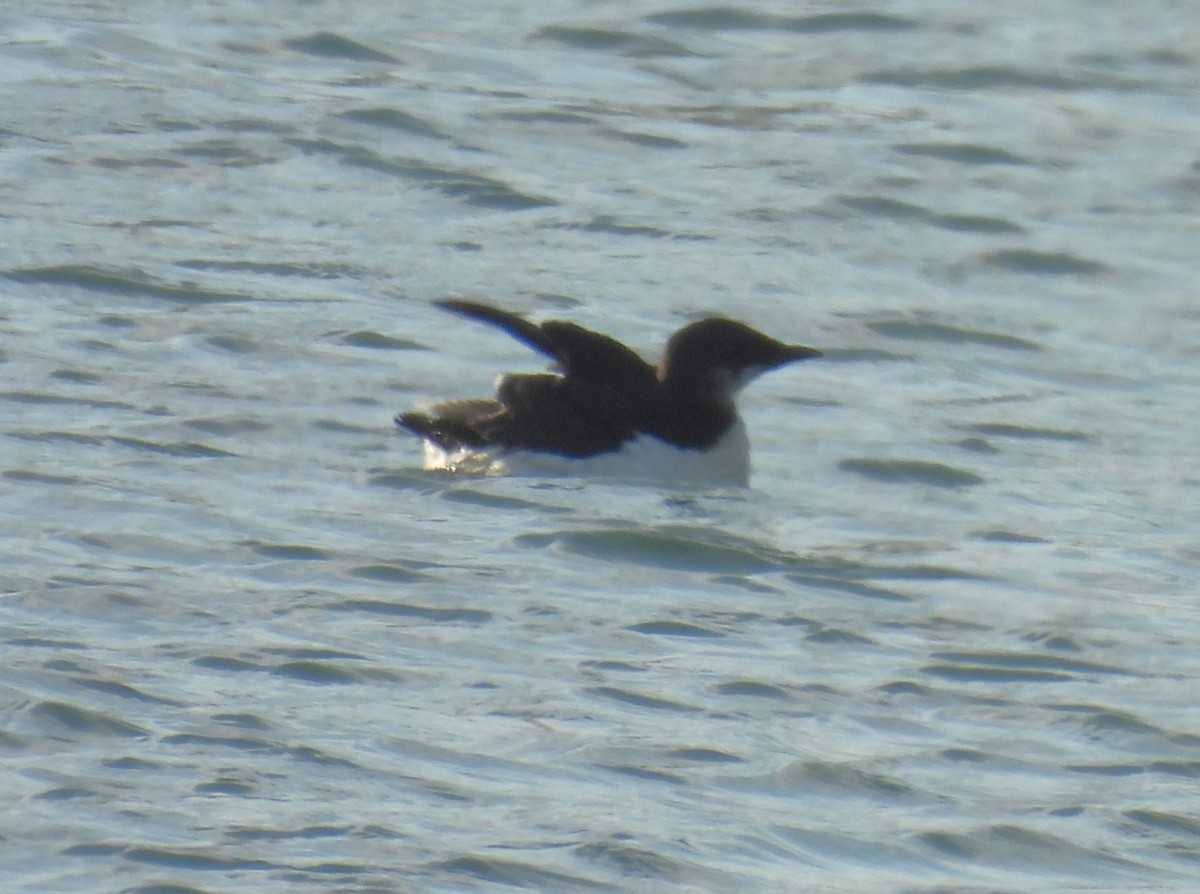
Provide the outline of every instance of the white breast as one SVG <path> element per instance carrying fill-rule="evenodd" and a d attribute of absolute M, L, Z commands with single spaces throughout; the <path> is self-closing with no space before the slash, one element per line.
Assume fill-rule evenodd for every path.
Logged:
<path fill-rule="evenodd" d="M 449 451 L 427 441 L 424 446 L 424 469 L 490 476 L 555 477 L 571 477 L 669 485 L 746 486 L 749 478 L 749 443 L 744 425 L 739 417 L 716 445 L 707 450 L 681 449 L 644 435 L 625 443 L 619 451 L 578 459 L 531 451 Z"/>

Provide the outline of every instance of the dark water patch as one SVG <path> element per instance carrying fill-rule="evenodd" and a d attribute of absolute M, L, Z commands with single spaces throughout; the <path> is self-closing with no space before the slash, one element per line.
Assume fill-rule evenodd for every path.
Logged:
<path fill-rule="evenodd" d="M 1186 816 L 1149 809 L 1130 809 L 1123 816 L 1135 826 L 1170 835 L 1176 838 L 1193 839 L 1200 840 L 1200 818 L 1193 816 Z"/>
<path fill-rule="evenodd" d="M 78 687 L 126 699 L 153 704 L 181 706 L 185 703 L 174 700 L 151 695 L 127 684 L 116 681 L 89 678 L 85 677 L 74 677 L 71 682 Z"/>
<path fill-rule="evenodd" d="M 195 794 L 213 796 L 250 797 L 254 795 L 255 789 L 249 784 L 235 780 L 223 779 L 215 782 L 201 783 L 194 786 L 192 790 Z"/>
<path fill-rule="evenodd" d="M 940 463 L 905 460 L 889 460 L 866 458 L 852 458 L 839 461 L 838 468 L 877 481 L 888 483 L 914 483 L 943 488 L 961 488 L 979 485 L 986 481 L 981 476 Z"/>
<path fill-rule="evenodd" d="M 382 350 L 430 350 L 427 346 L 411 340 L 393 337 L 369 330 L 360 330 L 340 335 L 339 340 L 348 346 Z"/>
<path fill-rule="evenodd" d="M 879 349 L 869 348 L 841 348 L 829 349 L 823 348 L 822 363 L 858 363 L 895 362 L 900 361 L 911 362 L 913 358 L 911 354 L 899 354 Z M 796 397 L 785 398 L 790 403 L 799 403 L 804 399 Z M 832 406 L 842 406 L 838 401 L 826 401 L 823 405 Z"/>
<path fill-rule="evenodd" d="M 611 235 L 656 238 L 679 238 L 674 232 L 650 225 L 627 224 L 621 223 L 609 215 L 600 215 L 585 223 L 556 223 L 548 224 L 547 228 L 563 230 L 575 230 L 600 233 Z M 689 237 L 698 239 L 703 237 Z"/>
<path fill-rule="evenodd" d="M 470 205 L 498 210 L 515 211 L 553 206 L 558 204 L 555 200 L 522 192 L 503 182 L 490 177 L 456 169 L 447 168 L 419 160 L 390 160 L 361 147 L 343 145 L 323 140 L 288 140 L 290 144 L 307 153 L 331 155 L 348 165 L 403 179 L 451 198 L 458 199 Z"/>
<path fill-rule="evenodd" d="M 911 680 L 896 680 L 878 686 L 879 691 L 889 695 L 911 695 L 926 698 L 932 697 L 934 691 L 926 686 Z"/>
<path fill-rule="evenodd" d="M 394 563 L 379 563 L 352 568 L 349 572 L 354 577 L 391 584 L 409 584 L 428 580 L 428 576 L 422 573 Z"/>
<path fill-rule="evenodd" d="M 642 781 L 680 785 L 686 784 L 687 780 L 679 775 L 656 769 L 633 765 L 623 764 L 597 764 L 598 768 L 606 771 L 633 778 Z"/>
<path fill-rule="evenodd" d="M 400 491 L 415 491 L 422 495 L 432 495 L 440 493 L 448 477 L 427 473 L 415 467 L 407 470 L 398 472 L 373 472 L 367 479 L 367 485 L 371 487 L 378 487 Z"/>
<path fill-rule="evenodd" d="M 841 578 L 813 575 L 808 576 L 792 573 L 787 578 L 793 582 L 816 588 L 837 591 L 860 597 L 895 602 L 913 602 L 913 597 L 896 591 Z"/>
<path fill-rule="evenodd" d="M 806 641 L 823 644 L 846 645 L 873 645 L 874 641 L 868 637 L 853 631 L 841 628 L 823 626 L 808 633 L 804 637 Z"/>
<path fill-rule="evenodd" d="M 791 695 L 783 688 L 774 684 L 751 680 L 733 680 L 718 684 L 712 688 L 716 694 L 741 698 L 745 697 L 774 699 L 778 700 L 789 699 Z"/>
<path fill-rule="evenodd" d="M 543 123 L 557 125 L 597 125 L 601 119 L 596 115 L 575 110 L 569 111 L 557 108 L 547 109 L 514 109 L 495 112 L 495 117 L 512 121 L 534 123 Z"/>
<path fill-rule="evenodd" d="M 730 574 L 719 574 L 712 577 L 713 583 L 736 587 L 749 592 L 764 594 L 775 594 L 780 592 L 779 588 L 770 584 L 762 582 L 746 576 Z"/>
<path fill-rule="evenodd" d="M 366 831 L 347 825 L 338 826 L 322 825 L 315 825 L 292 829 L 258 828 L 239 827 L 226 832 L 224 837 L 241 841 L 259 841 L 318 840 L 355 837 L 358 833 Z M 375 827 L 370 827 L 375 830 L 360 837 L 396 839 L 403 837 L 392 832 Z"/>
<path fill-rule="evenodd" d="M 1105 737 L 1113 733 L 1136 736 L 1147 736 L 1157 738 L 1169 738 L 1163 730 L 1127 712 L 1099 705 L 1081 704 L 1079 705 L 1053 705 L 1052 710 L 1078 718 L 1077 722 L 1079 727 L 1084 733 L 1094 737 Z"/>
<path fill-rule="evenodd" d="M 1001 423 L 982 423 L 969 426 L 969 429 L 985 436 L 1020 439 L 1032 439 L 1076 442 L 1093 441 L 1093 436 L 1079 431 L 1031 427 Z"/>
<path fill-rule="evenodd" d="M 332 649 L 316 648 L 270 647 L 263 650 L 265 653 L 290 658 L 305 660 L 353 660 L 357 661 L 366 660 L 364 655 Z"/>
<path fill-rule="evenodd" d="M 585 690 L 588 694 L 602 697 L 640 708 L 661 711 L 690 713 L 699 712 L 699 708 L 673 700 L 655 697 L 616 687 L 590 687 Z"/>
<path fill-rule="evenodd" d="M 125 156 L 121 157 L 97 156 L 91 160 L 93 165 L 97 168 L 108 171 L 131 171 L 180 170 L 188 168 L 186 164 L 172 159 L 159 156 Z"/>
<path fill-rule="evenodd" d="M 101 765 L 115 770 L 132 771 L 141 773 L 162 771 L 165 767 L 162 763 L 155 761 L 150 761 L 140 757 L 127 756 L 119 758 L 102 760 Z"/>
<path fill-rule="evenodd" d="M 66 856 L 105 857 L 121 853 L 125 846 L 119 844 L 94 842 L 74 845 L 65 848 L 60 852 Z"/>
<path fill-rule="evenodd" d="M 1074 679 L 1073 675 L 1061 672 L 1019 668 L 1005 668 L 986 665 L 948 664 L 932 664 L 921 668 L 921 672 L 942 678 L 966 682 L 991 683 L 1054 682 L 1066 682 Z"/>
<path fill-rule="evenodd" d="M 0 392 L 0 399 L 15 403 L 52 406 L 54 405 L 83 407 L 95 409 L 135 410 L 142 409 L 120 401 L 104 399 L 83 398 L 49 393 L 23 390 Z"/>
<path fill-rule="evenodd" d="M 628 626 L 627 630 L 648 635 L 691 638 L 722 638 L 725 634 L 719 631 L 693 624 L 677 621 L 660 620 L 640 623 Z"/>
<path fill-rule="evenodd" d="M 272 751 L 276 749 L 275 745 L 263 739 L 247 737 L 229 736 L 217 736 L 197 734 L 181 734 L 166 735 L 162 740 L 164 744 L 189 748 L 212 748 L 224 750 L 229 749 L 237 751 Z"/>
<path fill-rule="evenodd" d="M 260 663 L 243 658 L 231 656 L 209 655 L 193 659 L 192 664 L 198 667 L 222 671 L 260 671 L 264 668 Z"/>
<path fill-rule="evenodd" d="M 669 751 L 668 756 L 682 760 L 699 763 L 714 764 L 746 763 L 742 757 L 725 751 L 707 748 L 681 748 Z"/>
<path fill-rule="evenodd" d="M 865 11 L 859 12 L 827 13 L 799 16 L 774 15 L 725 6 L 721 7 L 704 7 L 659 13 L 647 16 L 645 21 L 674 28 L 686 28 L 700 30 L 771 30 L 814 34 L 844 31 L 875 32 L 889 32 L 906 31 L 920 27 L 916 20 L 894 15 Z"/>
<path fill-rule="evenodd" d="M 135 297 L 152 298 L 187 304 L 199 304 L 249 300 L 251 296 L 243 294 L 208 290 L 192 284 L 170 285 L 139 270 L 97 265 L 81 264 L 12 269 L 3 273 L 6 278 L 23 283 L 77 288 L 90 291 Z"/>
<path fill-rule="evenodd" d="M 114 436 L 110 438 L 111 443 L 125 448 L 179 458 L 221 458 L 234 457 L 238 454 L 201 443 L 189 442 L 162 443 L 138 438 Z"/>
<path fill-rule="evenodd" d="M 972 531 L 971 536 L 977 539 L 989 542 L 1019 544 L 1047 544 L 1052 541 L 1039 536 L 1022 534 L 1018 532 L 1004 530 Z"/>
<path fill-rule="evenodd" d="M 893 147 L 896 152 L 909 155 L 933 158 L 962 164 L 977 165 L 1029 165 L 1028 161 L 1020 156 L 1002 149 L 970 143 L 930 144 L 903 144 Z"/>
<path fill-rule="evenodd" d="M 367 679 L 365 675 L 346 669 L 328 661 L 302 660 L 283 663 L 271 669 L 273 675 L 291 678 L 302 682 L 320 684 L 344 684 L 360 683 Z"/>
<path fill-rule="evenodd" d="M 89 385 L 94 385 L 102 382 L 103 378 L 99 375 L 79 370 L 60 368 L 51 373 L 51 378 L 57 380 L 69 382 L 74 384 Z"/>
<path fill-rule="evenodd" d="M 184 157 L 195 158 L 226 167 L 249 167 L 273 163 L 276 159 L 260 152 L 236 140 L 225 138 L 215 138 L 200 141 L 176 148 L 175 153 Z"/>
<path fill-rule="evenodd" d="M 358 436 L 368 435 L 373 436 L 378 435 L 380 431 L 379 425 L 373 424 L 353 424 L 335 419 L 313 419 L 307 423 L 313 430 Z M 373 401 L 365 405 L 377 406 L 379 404 Z"/>
<path fill-rule="evenodd" d="M 687 884 L 692 881 L 698 882 L 702 880 L 683 865 L 657 851 L 633 846 L 627 835 L 614 835 L 601 842 L 580 845 L 575 850 L 576 855 L 585 861 L 603 866 L 606 872 L 615 872 L 623 879 L 650 879 Z M 709 887 L 698 886 L 696 890 L 735 890 L 727 881 L 718 882 L 710 873 L 703 880 Z"/>
<path fill-rule="evenodd" d="M 409 618 L 439 623 L 458 623 L 481 624 L 489 622 L 493 619 L 493 613 L 487 610 L 463 608 L 445 608 L 393 602 L 357 599 L 340 601 L 331 604 L 330 608 L 337 610 L 366 612 L 403 618 Z"/>
<path fill-rule="evenodd" d="M 633 58 L 663 58 L 691 56 L 697 55 L 679 44 L 653 36 L 612 29 L 558 26 L 546 26 L 533 33 L 533 39 L 562 44 L 576 49 L 614 53 Z"/>
<path fill-rule="evenodd" d="M 612 891 L 611 886 L 577 876 L 550 871 L 529 863 L 470 855 L 432 864 L 429 868 L 435 871 L 479 880 L 487 883 L 504 885 L 516 889 L 550 892 L 589 891 Z"/>
<path fill-rule="evenodd" d="M 248 274 L 282 278 L 332 279 L 360 274 L 359 269 L 349 265 L 333 263 L 315 263 L 267 262 L 240 260 L 233 261 L 225 260 L 192 259 L 175 262 L 175 266 L 187 269 L 242 274 Z"/>
<path fill-rule="evenodd" d="M 550 506 L 528 499 L 496 493 L 468 486 L 463 486 L 444 491 L 440 495 L 441 499 L 450 502 L 493 509 L 514 510 L 531 510 L 543 514 L 558 514 L 569 512 L 567 508 Z"/>
<path fill-rule="evenodd" d="M 602 560 L 626 562 L 668 569 L 729 574 L 751 574 L 778 570 L 790 564 L 787 556 L 760 544 L 708 529 L 683 526 L 666 526 L 661 528 L 613 528 L 581 529 L 554 533 L 521 535 L 514 539 L 519 546 L 537 548 L 557 547 L 567 552 Z"/>
<path fill-rule="evenodd" d="M 1070 658 L 1060 655 L 1034 653 L 971 651 L 973 652 L 941 651 L 930 655 L 935 659 L 972 667 L 991 667 L 1018 670 L 1040 670 L 1071 674 L 1107 674 L 1130 675 L 1130 671 L 1114 666 Z"/>
<path fill-rule="evenodd" d="M 225 335 L 215 335 L 205 338 L 205 343 L 224 352 L 245 356 L 253 355 L 260 350 L 260 344 L 258 340 L 246 337 Z"/>
<path fill-rule="evenodd" d="M 830 761 L 799 761 L 770 776 L 788 791 L 801 791 L 806 792 L 832 790 L 843 796 L 893 800 L 911 797 L 916 793 L 913 788 L 889 776 Z"/>
<path fill-rule="evenodd" d="M 1106 882 L 1111 882 L 1111 873 L 1122 870 L 1144 877 L 1147 867 L 1134 861 L 1116 856 L 1104 850 L 1088 848 L 1042 830 L 1007 824 L 997 824 L 963 833 L 955 832 L 923 832 L 916 837 L 918 841 L 940 855 L 964 862 L 972 866 L 988 865 L 1010 870 L 1017 865 L 1029 873 L 1057 875 L 1076 881 L 1080 873 L 1086 873 Z"/>
<path fill-rule="evenodd" d="M 212 894 L 211 889 L 203 889 L 181 884 L 165 883 L 153 883 L 144 885 L 136 885 L 132 887 L 122 889 L 122 894 Z"/>
<path fill-rule="evenodd" d="M 657 135 L 635 132 L 610 130 L 605 133 L 614 138 L 641 147 L 653 149 L 675 150 L 688 148 L 689 144 L 681 140 Z"/>
<path fill-rule="evenodd" d="M 10 639 L 5 641 L 5 645 L 28 648 L 42 648 L 54 650 L 85 650 L 89 647 L 82 642 L 68 640 L 52 639 L 35 636 Z"/>
<path fill-rule="evenodd" d="M 212 435 L 227 436 L 250 435 L 272 430 L 274 426 L 256 419 L 245 417 L 227 417 L 223 418 L 207 418 L 187 420 L 182 423 L 187 427 Z"/>
<path fill-rule="evenodd" d="M 274 544 L 257 541 L 242 541 L 240 545 L 251 548 L 255 552 L 267 558 L 280 560 L 297 561 L 323 561 L 332 558 L 330 554 L 318 548 L 305 545 L 283 544 Z"/>
<path fill-rule="evenodd" d="M 37 472 L 26 470 L 6 470 L 3 474 L 4 479 L 28 484 L 57 486 L 61 485 L 76 486 L 86 484 L 85 480 L 77 476 L 68 476 Z"/>
<path fill-rule="evenodd" d="M 1105 264 L 1076 256 L 1065 252 L 1047 252 L 1024 249 L 1013 249 L 990 252 L 982 255 L 980 260 L 991 266 L 1018 273 L 1038 275 L 1096 275 L 1106 272 L 1109 268 Z"/>
<path fill-rule="evenodd" d="M 53 701 L 44 701 L 35 705 L 30 711 L 32 717 L 50 729 L 59 728 L 70 731 L 72 735 L 82 734 L 128 738 L 141 738 L 147 736 L 147 731 L 131 723 L 125 722 L 101 713 L 63 702 Z M 51 733 L 51 738 L 58 738 L 56 734 Z"/>
<path fill-rule="evenodd" d="M 276 871 L 287 869 L 285 865 L 253 858 L 215 856 L 210 853 L 181 849 L 139 846 L 125 849 L 122 854 L 125 859 L 134 862 L 150 864 L 178 871 L 216 871 L 223 872 Z"/>
<path fill-rule="evenodd" d="M 269 730 L 272 726 L 259 715 L 246 713 L 215 713 L 211 718 L 215 723 L 247 730 L 264 731 Z"/>
<path fill-rule="evenodd" d="M 1038 633 L 1029 633 L 1022 637 L 1025 641 L 1039 644 L 1049 650 L 1066 653 L 1081 653 L 1084 649 L 1074 638 L 1054 633 Z"/>
<path fill-rule="evenodd" d="M 972 437 L 958 440 L 951 442 L 952 445 L 967 451 L 980 454 L 995 454 L 1000 453 L 1000 450 L 985 439 L 980 437 Z"/>
<path fill-rule="evenodd" d="M 584 669 L 604 672 L 629 673 L 644 673 L 648 668 L 645 664 L 609 659 L 602 660 L 585 660 L 580 662 L 579 666 Z"/>
<path fill-rule="evenodd" d="M 332 32 L 318 32 L 307 37 L 295 38 L 283 41 L 285 47 L 308 55 L 325 58 L 341 59 L 358 62 L 376 62 L 398 64 L 402 61 L 394 56 Z"/>
<path fill-rule="evenodd" d="M 870 322 L 866 323 L 866 328 L 886 337 L 912 341 L 930 341 L 952 344 L 973 344 L 1011 350 L 1036 351 L 1041 348 L 1035 343 L 1013 336 L 956 327 L 925 321 L 893 320 L 895 321 Z"/>
<path fill-rule="evenodd" d="M 1053 73 L 1024 68 L 1000 66 L 973 66 L 964 68 L 922 69 L 917 68 L 871 72 L 860 78 L 865 82 L 910 88 L 928 87 L 940 89 L 968 91 L 989 90 L 1024 90 L 1071 91 L 1083 89 L 1094 89 L 1098 86 L 1094 81 L 1071 78 Z"/>
<path fill-rule="evenodd" d="M 1026 231 L 1023 227 L 1010 221 L 995 217 L 980 215 L 954 214 L 932 214 L 926 219 L 929 224 L 951 231 L 982 234 L 987 235 L 1002 235 L 1019 234 Z"/>
<path fill-rule="evenodd" d="M 901 220 L 912 219 L 924 219 L 928 214 L 927 209 L 910 203 L 881 196 L 863 195 L 843 195 L 837 197 L 837 202 L 843 206 L 870 216 Z"/>
<path fill-rule="evenodd" d="M 100 797 L 100 793 L 93 790 L 76 787 L 56 787 L 33 795 L 32 799 L 55 802 L 61 802 Z"/>
<path fill-rule="evenodd" d="M 448 139 L 448 135 L 443 131 L 418 116 L 392 108 L 384 107 L 351 110 L 341 113 L 341 117 L 353 121 L 419 136 L 440 139 Z"/>

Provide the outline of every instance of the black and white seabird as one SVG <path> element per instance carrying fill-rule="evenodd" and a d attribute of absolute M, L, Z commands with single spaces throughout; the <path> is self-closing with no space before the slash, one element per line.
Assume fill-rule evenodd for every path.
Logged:
<path fill-rule="evenodd" d="M 424 438 L 425 468 L 495 474 L 558 474 L 746 485 L 749 473 L 748 440 L 733 400 L 738 391 L 761 373 L 797 361 L 821 355 L 815 348 L 782 343 L 738 321 L 713 317 L 686 325 L 669 338 L 662 362 L 656 368 L 616 340 L 565 321 L 534 323 L 519 315 L 471 301 L 455 299 L 436 302 L 439 307 L 465 317 L 495 325 L 554 361 L 550 374 L 504 374 L 497 380 L 495 399 L 456 400 L 397 415 L 396 424 Z"/>

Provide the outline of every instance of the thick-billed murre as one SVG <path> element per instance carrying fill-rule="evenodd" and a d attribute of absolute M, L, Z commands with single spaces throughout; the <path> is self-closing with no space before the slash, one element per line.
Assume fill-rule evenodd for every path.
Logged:
<path fill-rule="evenodd" d="M 456 400 L 397 415 L 396 424 L 424 438 L 426 468 L 492 473 L 548 473 L 721 484 L 747 484 L 749 471 L 748 442 L 734 403 L 736 393 L 760 373 L 821 354 L 814 348 L 780 342 L 737 321 L 711 317 L 682 327 L 669 338 L 661 365 L 655 368 L 622 343 L 569 322 L 551 320 L 537 325 L 522 316 L 472 301 L 455 299 L 436 302 L 444 310 L 497 326 L 554 361 L 550 374 L 504 374 L 497 380 L 495 399 Z"/>

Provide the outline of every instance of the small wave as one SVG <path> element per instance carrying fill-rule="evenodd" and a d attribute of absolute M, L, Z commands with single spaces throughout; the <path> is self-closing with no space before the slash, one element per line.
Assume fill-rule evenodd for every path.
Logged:
<path fill-rule="evenodd" d="M 585 691 L 589 694 L 620 702 L 630 706 L 658 711 L 691 713 L 701 711 L 698 707 L 670 699 L 661 698 L 618 687 L 603 686 L 589 688 Z"/>
<path fill-rule="evenodd" d="M 664 58 L 690 56 L 697 55 L 678 44 L 658 37 L 611 29 L 556 26 L 547 26 L 534 32 L 533 39 L 563 44 L 577 49 L 618 53 L 624 56 L 635 58 Z"/>
<path fill-rule="evenodd" d="M 1036 343 L 1014 336 L 979 330 L 961 328 L 929 321 L 913 320 L 888 320 L 865 323 L 866 328 L 886 337 L 915 341 L 934 341 L 953 344 L 976 344 L 984 346 L 1010 350 L 1036 351 L 1041 349 Z"/>
<path fill-rule="evenodd" d="M 628 626 L 627 630 L 648 635 L 693 638 L 719 638 L 725 635 L 720 631 L 685 622 L 669 620 L 659 620 L 640 623 Z"/>
<path fill-rule="evenodd" d="M 333 155 L 345 164 L 404 179 L 452 198 L 460 199 L 470 205 L 508 211 L 516 211 L 557 205 L 556 200 L 523 192 L 495 178 L 462 170 L 447 168 L 420 160 L 388 159 L 362 147 L 346 145 L 326 140 L 294 139 L 288 143 L 307 153 Z"/>
<path fill-rule="evenodd" d="M 457 876 L 465 876 L 479 881 L 534 891 L 611 891 L 610 886 L 579 876 L 552 871 L 526 862 L 470 855 L 439 862 L 427 868 Z"/>
<path fill-rule="evenodd" d="M 493 614 L 486 610 L 467 608 L 449 608 L 373 600 L 356 599 L 340 601 L 332 604 L 330 608 L 346 611 L 358 611 L 428 621 L 436 623 L 457 623 L 480 624 L 487 623 L 493 619 Z"/>
<path fill-rule="evenodd" d="M 1028 165 L 1029 161 L 1018 155 L 1003 149 L 972 143 L 920 143 L 918 144 L 900 144 L 893 147 L 895 151 L 908 155 L 921 156 L 963 164 L 976 165 Z"/>
<path fill-rule="evenodd" d="M 843 31 L 889 32 L 909 31 L 920 27 L 918 22 L 909 18 L 889 14 L 868 12 L 828 13 L 800 16 L 771 15 L 730 7 L 708 7 L 651 14 L 645 18 L 649 22 L 670 27 L 709 30 L 770 30 L 813 34 Z"/>
<path fill-rule="evenodd" d="M 878 481 L 889 483 L 916 483 L 942 488 L 961 488 L 983 484 L 985 479 L 974 473 L 940 463 L 908 460 L 890 460 L 867 458 L 851 458 L 838 462 L 838 468 Z"/>
<path fill-rule="evenodd" d="M 1047 252 L 1025 249 L 1014 249 L 986 253 L 982 257 L 983 263 L 1014 272 L 1041 275 L 1096 275 L 1106 272 L 1109 268 L 1103 263 L 1084 258 L 1065 252 Z"/>
<path fill-rule="evenodd" d="M 41 267 L 19 268 L 6 271 L 1 275 L 14 281 L 31 284 L 77 287 L 85 290 L 161 299 L 189 304 L 198 304 L 247 300 L 251 297 L 244 294 L 209 290 L 191 284 L 175 285 L 165 283 L 137 269 L 84 264 L 80 265 L 54 265 Z"/>
<path fill-rule="evenodd" d="M 971 430 L 987 436 L 1020 439 L 1032 439 L 1074 442 L 1089 441 L 1093 440 L 1093 436 L 1082 432 L 1066 430 L 1030 427 L 1004 423 L 981 423 L 969 426 Z"/>
<path fill-rule="evenodd" d="M 359 330 L 341 335 L 339 339 L 342 343 L 352 347 L 356 347 L 380 350 L 406 351 L 413 350 L 430 350 L 427 346 L 411 340 L 392 337 L 370 330 Z"/>
<path fill-rule="evenodd" d="M 720 695 L 740 698 L 744 697 L 783 700 L 791 698 L 787 690 L 775 684 L 752 680 L 733 680 L 718 684 L 713 687 L 713 691 Z"/>
<path fill-rule="evenodd" d="M 358 62 L 378 62 L 394 64 L 400 64 L 401 60 L 393 55 L 377 50 L 359 42 L 332 32 L 318 32 L 306 37 L 295 38 L 284 41 L 284 46 L 295 51 L 316 57 L 340 59 Z"/>

